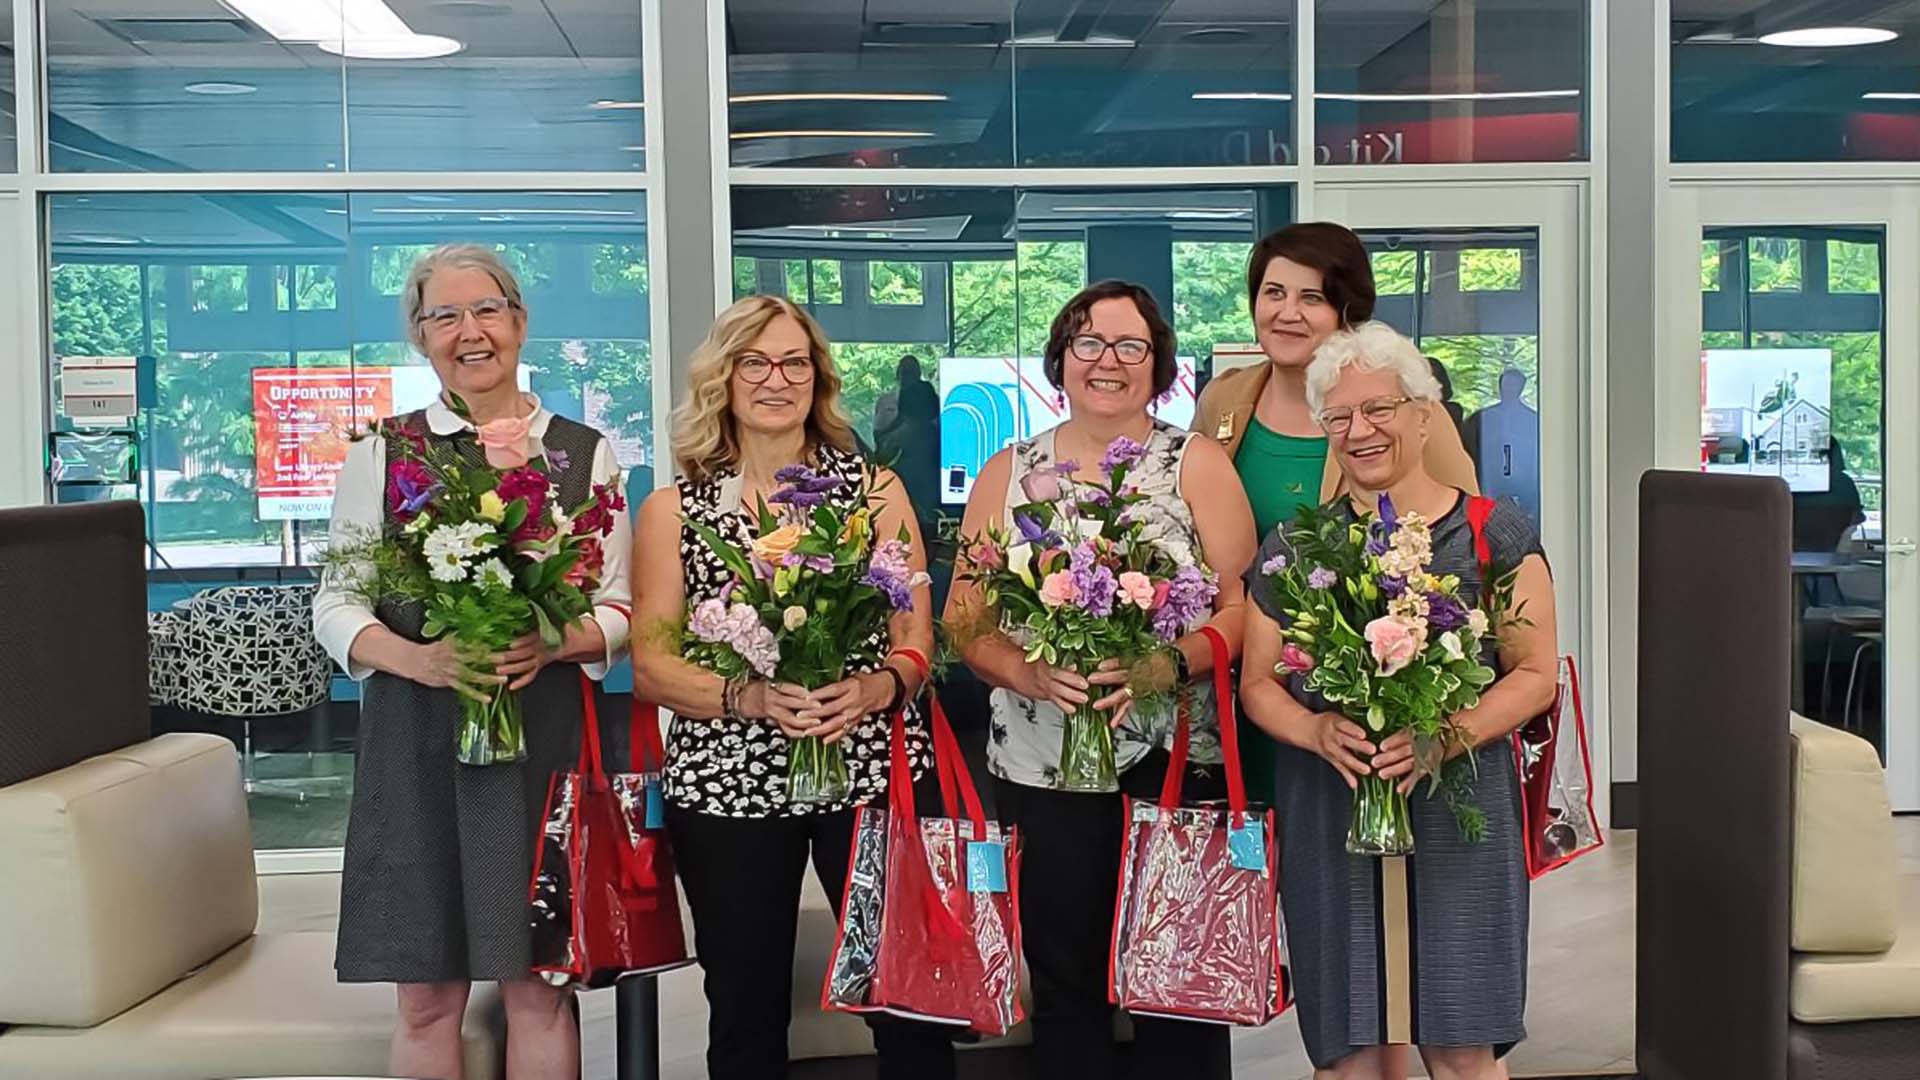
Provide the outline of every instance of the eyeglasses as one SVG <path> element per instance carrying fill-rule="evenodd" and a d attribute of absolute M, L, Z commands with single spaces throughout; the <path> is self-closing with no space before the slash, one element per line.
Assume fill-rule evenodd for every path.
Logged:
<path fill-rule="evenodd" d="M 426 309 L 418 318 L 419 323 L 439 332 L 448 332 L 459 326 L 465 315 L 470 313 L 478 324 L 484 327 L 491 327 L 499 324 L 507 316 L 508 312 L 519 307 L 517 303 L 504 297 L 495 296 L 482 298 L 465 304 L 448 304 Z"/>
<path fill-rule="evenodd" d="M 1150 341 L 1129 337 L 1110 342 L 1098 335 L 1085 334 L 1075 336 L 1069 340 L 1069 350 L 1075 358 L 1087 363 L 1098 363 L 1110 348 L 1120 364 L 1128 366 L 1136 366 L 1145 362 L 1153 350 Z"/>
<path fill-rule="evenodd" d="M 800 385 L 811 381 L 814 375 L 814 364 L 811 356 L 793 356 L 777 361 L 759 353 L 745 353 L 735 361 L 735 370 L 746 383 L 757 385 L 767 382 L 775 368 L 779 369 L 787 385 Z"/>
<path fill-rule="evenodd" d="M 1322 411 L 1317 418 L 1322 428 L 1331 435 L 1343 435 L 1351 430 L 1356 412 L 1375 428 L 1382 427 L 1392 422 L 1401 407 L 1415 399 L 1405 396 L 1386 398 L 1378 398 L 1367 401 L 1356 407 L 1346 406 L 1329 408 Z"/>

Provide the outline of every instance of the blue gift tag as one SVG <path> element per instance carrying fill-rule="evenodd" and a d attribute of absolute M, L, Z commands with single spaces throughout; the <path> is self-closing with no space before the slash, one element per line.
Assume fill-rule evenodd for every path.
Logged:
<path fill-rule="evenodd" d="M 1241 827 L 1230 831 L 1228 844 L 1231 862 L 1234 868 L 1264 872 L 1267 866 L 1264 838 L 1264 820 L 1248 814 Z"/>
<path fill-rule="evenodd" d="M 980 841 L 968 843 L 968 887 L 971 892 L 984 893 L 1003 893 L 1007 891 L 1006 863 L 1004 842 L 998 841 Z"/>
<path fill-rule="evenodd" d="M 649 779 L 645 785 L 645 805 L 644 828 L 654 830 L 664 827 L 664 801 L 661 785 L 658 779 Z"/>

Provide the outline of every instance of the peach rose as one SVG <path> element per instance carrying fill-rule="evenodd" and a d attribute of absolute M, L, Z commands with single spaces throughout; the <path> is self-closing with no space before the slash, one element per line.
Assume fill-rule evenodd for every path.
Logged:
<path fill-rule="evenodd" d="M 1052 573 L 1046 576 L 1039 591 L 1041 602 L 1048 607 L 1060 607 L 1072 602 L 1075 598 L 1076 592 L 1071 573 L 1063 570 Z"/>
<path fill-rule="evenodd" d="M 1381 677 L 1389 677 L 1408 666 L 1418 654 L 1420 647 L 1413 629 L 1405 620 L 1394 616 L 1384 616 L 1374 620 L 1367 625 L 1364 632 Z"/>
<path fill-rule="evenodd" d="M 798 524 L 788 524 L 777 529 L 773 532 L 755 539 L 751 544 L 753 554 L 767 563 L 777 567 L 807 533 L 806 528 Z"/>
<path fill-rule="evenodd" d="M 500 469 L 513 469 L 525 466 L 531 458 L 531 417 L 523 418 L 503 418 L 480 425 L 477 430 L 478 442 L 484 449 L 488 465 Z"/>
<path fill-rule="evenodd" d="M 1148 576 L 1136 571 L 1128 571 L 1120 574 L 1118 578 L 1119 591 L 1124 600 L 1144 610 L 1151 610 L 1154 605 L 1156 590 L 1154 584 Z"/>

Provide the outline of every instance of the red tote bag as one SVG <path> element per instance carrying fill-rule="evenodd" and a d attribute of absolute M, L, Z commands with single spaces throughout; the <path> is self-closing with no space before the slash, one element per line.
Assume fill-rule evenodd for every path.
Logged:
<path fill-rule="evenodd" d="M 1110 955 L 1110 1001 L 1133 1013 L 1254 1026 L 1262 1025 L 1284 1012 L 1291 1002 L 1285 959 L 1284 934 L 1278 911 L 1278 861 L 1272 810 L 1250 807 L 1242 778 L 1226 645 L 1219 633 L 1208 626 L 1228 790 L 1227 805 L 1182 805 L 1181 793 L 1189 742 L 1187 707 L 1181 705 L 1167 775 L 1159 802 L 1124 799 L 1125 831 Z"/>
<path fill-rule="evenodd" d="M 671 852 L 663 820 L 664 798 L 660 785 L 664 760 L 656 706 L 635 699 L 630 717 L 631 772 L 608 774 L 603 764 L 594 685 L 583 675 L 584 714 L 581 757 L 574 771 L 555 774 L 551 781 L 529 894 L 535 974 L 555 985 L 604 986 L 625 974 L 654 974 L 693 963 L 682 922 Z"/>
<path fill-rule="evenodd" d="M 1565 655 L 1558 660 L 1556 697 L 1549 712 L 1524 724 L 1511 735 L 1513 755 L 1522 790 L 1522 831 L 1529 878 L 1533 881 L 1605 845 L 1592 800 L 1593 784 L 1587 730 L 1577 670 L 1573 657 Z M 1468 516 L 1478 561 L 1485 572 L 1493 560 L 1484 529 L 1496 505 L 1493 499 L 1479 495 L 1468 500 Z M 1570 728 L 1563 722 L 1570 702 L 1574 721 Z"/>
<path fill-rule="evenodd" d="M 889 806 L 858 808 L 838 932 L 822 993 L 823 1009 L 853 1012 L 882 1011 L 909 1018 L 963 1026 L 988 1036 L 1003 1035 L 1024 1017 L 1018 996 L 1022 961 L 1018 911 L 1019 852 L 1016 832 L 987 819 L 956 739 L 936 696 L 929 695 L 930 724 L 945 816 L 921 818 L 917 810 L 907 752 L 904 710 L 892 717 Z"/>

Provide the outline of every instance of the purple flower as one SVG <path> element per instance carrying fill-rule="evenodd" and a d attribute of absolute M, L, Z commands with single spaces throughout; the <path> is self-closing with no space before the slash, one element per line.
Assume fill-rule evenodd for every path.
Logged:
<path fill-rule="evenodd" d="M 1067 459 L 1056 461 L 1050 466 L 1050 470 L 1056 475 L 1065 478 L 1078 471 L 1080 466 L 1076 459 Z"/>
<path fill-rule="evenodd" d="M 1261 564 L 1260 573 L 1264 576 L 1271 576 L 1283 572 L 1289 564 L 1289 558 L 1284 553 L 1275 555 Z"/>
<path fill-rule="evenodd" d="M 1082 500 L 1084 504 L 1105 508 L 1110 505 L 1112 501 L 1111 493 L 1105 489 L 1095 487 L 1088 490 Z"/>
<path fill-rule="evenodd" d="M 559 473 L 566 472 L 570 466 L 570 455 L 561 448 L 546 449 L 545 456 L 551 469 Z"/>
<path fill-rule="evenodd" d="M 1099 464 L 1101 471 L 1107 473 L 1130 466 L 1143 458 L 1148 453 L 1145 446 L 1123 435 L 1116 438 L 1110 443 Z"/>
<path fill-rule="evenodd" d="M 915 572 L 908 561 L 909 547 L 899 540 L 889 540 L 876 547 L 866 573 L 859 580 L 885 594 L 895 611 L 907 611 L 913 606 L 912 589 L 921 582 L 923 575 Z"/>
<path fill-rule="evenodd" d="M 1331 569 L 1324 567 L 1317 567 L 1308 574 L 1308 583 L 1311 588 L 1322 590 L 1331 589 L 1339 580 L 1338 575 Z"/>
<path fill-rule="evenodd" d="M 791 552 L 782 557 L 782 566 L 789 568 L 802 568 L 824 574 L 832 572 L 836 565 L 832 557 L 817 555 L 804 555 Z"/>
<path fill-rule="evenodd" d="M 769 499 L 769 503 L 790 506 L 798 510 L 808 510 L 822 505 L 826 500 L 826 496 L 800 487 L 785 487 L 775 492 Z"/>
<path fill-rule="evenodd" d="M 1118 582 L 1110 569 L 1097 561 L 1097 556 L 1091 544 L 1083 542 L 1073 550 L 1070 560 L 1070 574 L 1075 587 L 1075 595 L 1081 607 L 1094 617 L 1103 618 L 1111 616 L 1118 591 Z"/>
<path fill-rule="evenodd" d="M 1165 641 L 1172 641 L 1184 634 L 1191 624 L 1209 610 L 1218 588 L 1212 580 L 1195 566 L 1187 565 L 1181 567 L 1170 582 L 1166 600 L 1153 615 L 1152 624 L 1154 634 Z"/>
<path fill-rule="evenodd" d="M 1428 594 L 1428 619 L 1431 629 L 1437 633 L 1442 633 L 1466 626 L 1468 621 L 1468 612 L 1457 600 L 1437 592 Z"/>
<path fill-rule="evenodd" d="M 696 639 L 729 647 L 756 672 L 766 679 L 773 676 L 779 660 L 778 640 L 760 620 L 754 608 L 746 603 L 728 604 L 716 597 L 700 603 L 689 616 L 688 630 Z"/>
<path fill-rule="evenodd" d="M 1025 542 L 1043 546 L 1048 546 L 1058 541 L 1058 537 L 1033 516 L 1017 511 L 1014 515 L 1014 523 Z"/>
<path fill-rule="evenodd" d="M 1379 521 L 1385 532 L 1390 535 L 1398 528 L 1398 516 L 1389 494 L 1381 493 L 1378 502 L 1378 511 Z"/>
<path fill-rule="evenodd" d="M 775 480 L 789 489 L 794 489 L 810 494 L 823 494 L 846 486 L 847 482 L 843 477 L 820 474 L 803 465 L 790 465 L 778 470 L 775 475 Z"/>
<path fill-rule="evenodd" d="M 1382 592 L 1390 599 L 1400 597 L 1406 590 L 1406 582 L 1404 578 L 1397 575 L 1383 575 L 1377 580 Z"/>

